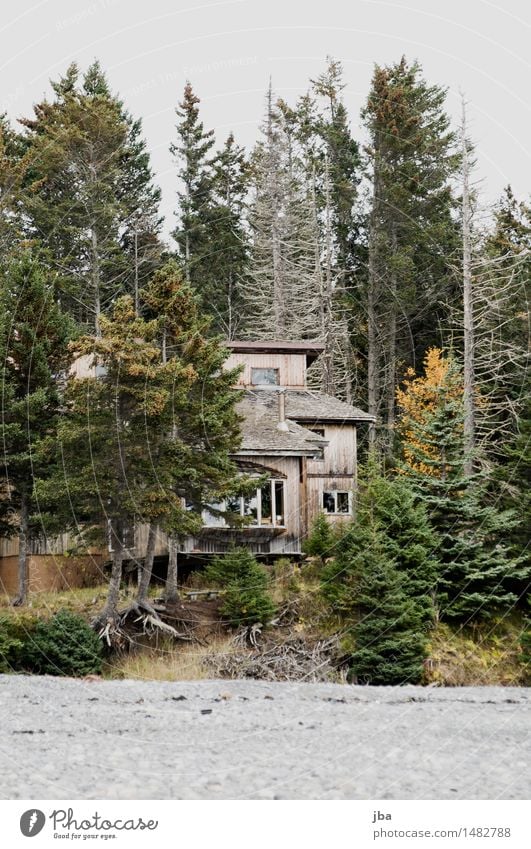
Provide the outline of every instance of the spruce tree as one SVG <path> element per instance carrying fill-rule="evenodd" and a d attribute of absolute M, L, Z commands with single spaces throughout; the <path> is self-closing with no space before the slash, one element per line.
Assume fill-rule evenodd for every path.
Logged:
<path fill-rule="evenodd" d="M 28 159 L 24 154 L 19 136 L 14 132 L 5 115 L 0 114 L 0 261 L 5 263 L 10 252 L 21 237 L 23 232 L 21 210 L 21 189 L 28 166 Z"/>
<path fill-rule="evenodd" d="M 212 149 L 215 142 L 213 129 L 206 131 L 199 115 L 199 106 L 200 100 L 193 91 L 191 84 L 187 82 L 184 90 L 183 99 L 178 105 L 176 112 L 179 121 L 177 125 L 177 142 L 172 144 L 170 149 L 178 164 L 178 177 L 180 182 L 177 213 L 178 223 L 173 235 L 179 247 L 179 253 L 184 270 L 186 282 L 201 292 L 204 276 L 210 277 L 213 260 L 210 251 L 210 237 L 209 228 L 211 207 L 213 202 Z"/>
<path fill-rule="evenodd" d="M 369 136 L 367 165 L 372 185 L 372 197 L 369 221 L 369 246 L 367 292 L 367 390 L 369 411 L 378 417 L 378 422 L 384 429 L 383 442 L 392 450 L 398 363 L 409 367 L 429 345 L 437 344 L 444 313 L 445 292 L 448 298 L 454 287 L 451 258 L 459 248 L 458 230 L 452 216 L 455 205 L 450 181 L 460 163 L 449 119 L 444 111 L 445 89 L 427 84 L 417 61 L 411 64 L 403 59 L 390 67 L 376 67 L 363 117 Z"/>
<path fill-rule="evenodd" d="M 31 163 L 25 178 L 24 207 L 28 223 L 28 235 L 41 241 L 48 251 L 57 273 L 57 290 L 63 306 L 81 323 L 99 332 L 99 315 L 106 311 L 116 296 L 139 288 L 152 273 L 158 250 L 158 234 L 161 222 L 158 216 L 159 190 L 154 186 L 140 123 L 132 119 L 120 100 L 111 93 L 105 77 L 96 61 L 81 78 L 76 64 L 71 65 L 62 79 L 52 84 L 55 94 L 53 102 L 44 101 L 34 107 L 35 117 L 21 121 L 26 128 L 24 139 L 26 155 Z"/>
<path fill-rule="evenodd" d="M 321 584 L 324 596 L 348 625 L 353 638 L 354 648 L 351 659 L 352 669 L 359 683 L 390 684 L 417 683 L 421 677 L 423 661 L 426 655 L 427 631 L 434 621 L 431 594 L 433 586 L 433 558 L 421 529 L 420 542 L 413 542 L 417 529 L 416 519 L 423 514 L 421 508 L 407 518 L 413 523 L 408 527 L 410 539 L 405 528 L 405 517 L 400 524 L 400 531 L 393 536 L 389 534 L 387 522 L 390 514 L 396 519 L 400 507 L 395 503 L 391 511 L 388 496 L 396 481 L 389 481 L 389 487 L 382 483 L 373 467 L 370 471 L 370 483 L 360 497 L 355 521 L 339 542 L 337 557 L 322 571 Z"/>
<path fill-rule="evenodd" d="M 408 598 L 414 600 L 422 621 L 428 626 L 434 622 L 434 598 L 438 573 L 438 565 L 435 552 L 437 548 L 437 537 L 430 525 L 425 507 L 420 501 L 410 483 L 403 477 L 394 473 L 386 478 L 375 455 L 371 454 L 365 468 L 361 470 L 355 520 L 345 534 L 336 543 L 337 554 L 334 561 L 323 572 L 324 592 L 337 609 L 352 613 L 358 606 L 358 582 L 364 570 L 364 558 L 370 548 L 372 536 L 377 533 L 379 547 L 401 576 L 402 588 Z"/>
<path fill-rule="evenodd" d="M 352 274 L 356 266 L 357 247 L 359 238 L 356 204 L 358 199 L 358 186 L 361 176 L 361 159 L 358 144 L 351 134 L 348 114 L 341 97 L 344 87 L 342 63 L 328 56 L 326 70 L 312 84 L 312 93 L 324 103 L 324 108 L 316 111 L 313 122 L 314 131 L 323 143 L 318 155 L 322 172 L 327 168 L 330 187 L 331 225 L 333 234 L 335 271 L 341 288 L 351 288 L 353 284 Z M 325 191 L 321 196 L 325 201 Z"/>
<path fill-rule="evenodd" d="M 177 522 L 173 515 L 165 516 L 163 509 L 156 520 L 169 537 L 170 557 L 166 600 L 175 600 L 177 589 L 177 544 L 180 538 L 201 528 L 201 511 L 237 490 L 239 485 L 238 469 L 230 456 L 240 442 L 240 419 L 234 406 L 239 396 L 233 389 L 239 371 L 224 369 L 227 351 L 210 332 L 210 319 L 201 314 L 197 296 L 183 280 L 178 264 L 172 260 L 158 270 L 149 285 L 142 293 L 142 301 L 157 323 L 156 339 L 160 347 L 163 363 L 178 362 L 185 375 L 193 375 L 193 380 L 184 383 L 184 395 L 177 386 L 171 388 L 171 402 L 166 406 L 162 425 L 168 438 L 151 448 L 152 461 L 157 469 L 161 495 L 169 490 L 189 507 Z M 150 568 L 149 563 L 144 582 L 145 590 L 149 582 Z"/>
<path fill-rule="evenodd" d="M 455 361 L 435 349 L 426 356 L 424 376 L 416 377 L 412 372 L 396 395 L 401 413 L 399 425 L 403 454 L 402 473 L 408 478 L 426 507 L 432 525 L 439 535 L 435 553 L 441 565 L 437 589 L 437 602 L 442 618 L 464 622 L 487 618 L 513 607 L 517 597 L 513 590 L 514 582 L 525 579 L 525 568 L 518 558 L 513 558 L 505 539 L 515 523 L 514 513 L 498 509 L 489 502 L 485 480 L 481 475 L 467 476 L 464 469 L 462 375 Z"/>
<path fill-rule="evenodd" d="M 203 307 L 213 318 L 211 329 L 229 339 L 237 338 L 242 322 L 242 293 L 248 284 L 249 238 L 245 217 L 249 178 L 249 171 L 244 149 L 237 145 L 231 132 L 222 149 L 214 158 L 212 168 L 212 201 L 208 213 L 209 261 L 204 263 L 201 279 L 196 283 Z"/>
<path fill-rule="evenodd" d="M 267 98 L 266 118 L 262 130 L 264 138 L 255 148 L 251 161 L 252 194 L 249 217 L 251 232 L 250 282 L 243 293 L 246 317 L 245 332 L 248 337 L 257 339 L 272 338 L 283 339 L 318 338 L 321 330 L 320 313 L 320 294 L 321 290 L 318 235 L 315 219 L 315 205 L 294 157 L 291 119 L 284 108 L 273 102 L 273 94 L 270 87 Z"/>
<path fill-rule="evenodd" d="M 351 668 L 356 678 L 357 683 L 383 685 L 416 684 L 421 680 L 427 647 L 427 636 L 421 609 L 414 598 L 409 596 L 404 586 L 404 577 L 395 567 L 379 537 L 375 528 L 367 541 L 369 545 L 365 552 L 364 565 L 357 589 L 357 620 L 351 628 L 355 646 L 351 659 Z"/>
<path fill-rule="evenodd" d="M 19 543 L 18 592 L 13 604 L 24 604 L 28 590 L 28 559 L 33 542 L 42 535 L 39 500 L 36 496 L 36 483 L 50 479 L 57 471 L 57 461 L 54 450 L 59 422 L 63 409 L 58 380 L 69 364 L 68 342 L 73 330 L 72 323 L 54 301 L 54 278 L 37 254 L 26 251 L 14 254 L 1 268 L 0 291 L 0 358 L 2 365 L 2 404 L 1 431 L 3 450 L 0 505 L 2 533 L 9 536 L 17 534 Z"/>

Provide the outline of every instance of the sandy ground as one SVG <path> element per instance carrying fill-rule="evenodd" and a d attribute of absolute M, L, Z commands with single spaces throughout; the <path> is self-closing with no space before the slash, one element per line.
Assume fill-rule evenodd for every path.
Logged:
<path fill-rule="evenodd" d="M 1 798 L 80 799 L 100 798 L 143 799 L 522 799 L 531 796 L 530 762 L 531 690 L 516 688 L 379 688 L 320 684 L 270 683 L 250 681 L 152 682 L 83 680 L 0 675 L 0 794 Z"/>

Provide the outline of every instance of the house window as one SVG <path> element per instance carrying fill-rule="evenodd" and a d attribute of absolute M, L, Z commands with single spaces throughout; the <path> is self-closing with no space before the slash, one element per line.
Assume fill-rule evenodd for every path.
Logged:
<path fill-rule="evenodd" d="M 225 512 L 236 514 L 251 520 L 249 524 L 254 527 L 283 527 L 285 523 L 284 509 L 285 511 L 284 480 L 272 479 L 249 496 L 233 496 L 215 505 L 216 509 Z M 231 522 L 226 520 L 221 516 L 215 516 L 207 510 L 203 510 L 203 521 L 206 526 L 229 527 Z"/>
<path fill-rule="evenodd" d="M 347 491 L 330 491 L 328 492 L 323 492 L 323 510 L 329 514 L 351 514 L 351 493 Z"/>
<path fill-rule="evenodd" d="M 280 380 L 279 377 L 279 369 L 275 368 L 251 368 L 251 384 L 256 386 L 261 385 L 279 385 Z"/>

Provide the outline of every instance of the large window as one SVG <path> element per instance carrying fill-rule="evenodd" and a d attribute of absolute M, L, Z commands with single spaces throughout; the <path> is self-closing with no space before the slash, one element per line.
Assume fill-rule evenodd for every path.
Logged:
<path fill-rule="evenodd" d="M 256 386 L 261 385 L 279 385 L 279 368 L 251 368 L 251 384 Z"/>
<path fill-rule="evenodd" d="M 247 518 L 248 524 L 254 527 L 285 527 L 285 509 L 284 480 L 273 479 L 250 495 L 230 497 L 215 506 L 219 511 L 234 513 Z M 229 522 L 220 516 L 215 516 L 208 511 L 203 511 L 203 520 L 206 526 L 229 526 Z"/>
<path fill-rule="evenodd" d="M 351 493 L 347 491 L 329 491 L 327 492 L 323 492 L 323 502 L 322 506 L 324 511 L 329 514 L 349 514 L 352 512 L 351 505 Z"/>

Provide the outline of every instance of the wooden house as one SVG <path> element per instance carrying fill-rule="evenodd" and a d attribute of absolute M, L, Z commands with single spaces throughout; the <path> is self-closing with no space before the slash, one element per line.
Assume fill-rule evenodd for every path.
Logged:
<path fill-rule="evenodd" d="M 264 555 L 300 555 L 302 542 L 320 511 L 333 523 L 345 521 L 351 516 L 357 480 L 357 428 L 373 423 L 372 415 L 333 397 L 310 389 L 307 384 L 307 369 L 323 351 L 323 345 L 313 342 L 227 342 L 230 352 L 226 367 L 243 366 L 237 388 L 244 392 L 238 406 L 242 417 L 242 443 L 234 458 L 244 474 L 257 477 L 257 491 L 245 497 L 236 495 L 228 501 L 202 513 L 203 527 L 201 533 L 182 542 L 181 555 L 191 557 L 222 553 L 235 544 L 248 546 L 254 553 Z M 30 561 L 30 587 L 44 589 L 61 588 L 96 579 L 108 557 L 108 552 L 71 556 L 80 542 L 65 534 L 55 540 L 35 541 Z M 18 540 L 0 540 L 0 591 L 14 592 Z M 148 526 L 139 524 L 127 535 L 127 555 L 132 562 L 142 559 L 146 549 Z M 74 373 L 80 376 L 97 373 L 90 357 L 83 357 L 74 364 Z M 168 552 L 166 536 L 161 532 L 157 538 L 155 554 L 160 563 Z M 241 527 L 233 527 L 221 516 L 223 512 L 238 513 L 246 519 Z"/>
<path fill-rule="evenodd" d="M 232 499 L 231 503 L 219 506 L 247 517 L 249 525 L 238 529 L 229 527 L 224 519 L 205 512 L 203 516 L 203 530 L 199 536 L 186 540 L 183 551 L 191 554 L 223 552 L 233 543 L 244 544 L 258 554 L 300 554 L 302 542 L 315 518 L 322 510 L 332 523 L 344 521 L 352 514 L 357 478 L 357 427 L 370 425 L 374 419 L 368 413 L 326 394 L 311 390 L 307 385 L 307 369 L 323 351 L 323 345 L 313 342 L 234 342 L 227 343 L 232 352 L 227 361 L 227 368 L 243 366 L 237 388 L 245 392 L 238 408 L 243 416 L 241 447 L 234 456 L 243 471 L 258 476 L 268 475 L 269 480 L 250 497 Z"/>

